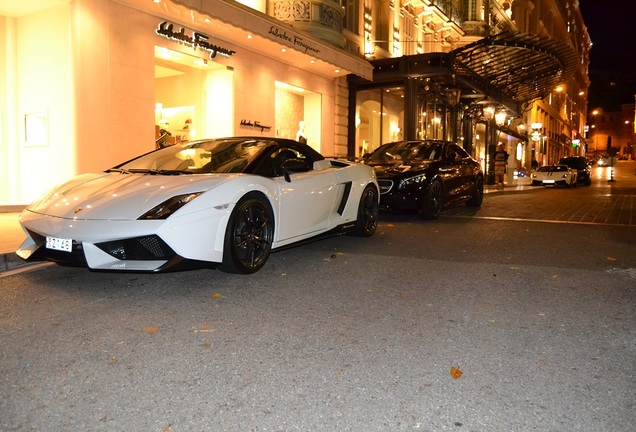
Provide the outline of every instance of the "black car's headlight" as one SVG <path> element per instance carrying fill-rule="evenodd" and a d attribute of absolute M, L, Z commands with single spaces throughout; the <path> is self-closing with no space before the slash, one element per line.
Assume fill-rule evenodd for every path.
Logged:
<path fill-rule="evenodd" d="M 404 179 L 399 182 L 398 189 L 402 189 L 412 187 L 419 184 L 424 182 L 426 180 L 426 176 L 425 174 L 422 174 L 415 176 Z"/>
<path fill-rule="evenodd" d="M 156 206 L 138 218 L 140 220 L 147 220 L 166 219 L 179 209 L 199 196 L 202 192 L 195 192 L 197 193 L 192 193 L 175 196 L 167 200 Z"/>

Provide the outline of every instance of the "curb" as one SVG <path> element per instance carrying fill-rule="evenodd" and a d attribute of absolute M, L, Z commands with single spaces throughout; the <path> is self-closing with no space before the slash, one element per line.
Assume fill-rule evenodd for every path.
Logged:
<path fill-rule="evenodd" d="M 51 266 L 55 264 L 48 262 L 38 262 L 32 263 L 24 261 L 14 253 L 4 253 L 0 262 L 0 277 L 3 277 L 25 272 L 32 271 Z"/>

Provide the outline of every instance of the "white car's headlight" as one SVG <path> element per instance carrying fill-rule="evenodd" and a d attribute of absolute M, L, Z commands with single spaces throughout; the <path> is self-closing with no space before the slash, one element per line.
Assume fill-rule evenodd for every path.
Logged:
<path fill-rule="evenodd" d="M 179 209 L 199 196 L 202 192 L 195 192 L 197 193 L 184 194 L 175 196 L 161 203 L 138 218 L 140 220 L 147 220 L 166 219 Z"/>
<path fill-rule="evenodd" d="M 398 187 L 400 189 L 411 187 L 420 183 L 424 182 L 426 180 L 426 176 L 425 174 L 421 174 L 419 175 L 401 180 Z"/>

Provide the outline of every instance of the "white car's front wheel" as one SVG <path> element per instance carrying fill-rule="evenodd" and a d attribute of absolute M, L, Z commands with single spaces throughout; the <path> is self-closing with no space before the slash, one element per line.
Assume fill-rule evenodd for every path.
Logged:
<path fill-rule="evenodd" d="M 266 200 L 255 194 L 248 194 L 239 201 L 232 213 L 226 230 L 222 263 L 220 270 L 231 273 L 249 274 L 258 271 L 263 267 L 270 255 L 274 233 L 274 222 L 273 213 L 269 204 Z"/>

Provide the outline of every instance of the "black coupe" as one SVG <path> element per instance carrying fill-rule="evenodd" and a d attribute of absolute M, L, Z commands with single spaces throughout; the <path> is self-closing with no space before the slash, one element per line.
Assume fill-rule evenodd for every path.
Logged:
<path fill-rule="evenodd" d="M 435 140 L 420 140 L 395 142 L 382 145 L 365 159 L 365 163 L 375 169 L 380 189 L 380 208 L 396 211 L 416 210 L 423 219 L 437 219 L 444 207 L 463 202 L 470 206 L 480 207 L 483 200 L 484 177 L 480 164 L 474 159 L 460 146 L 451 142 Z"/>

